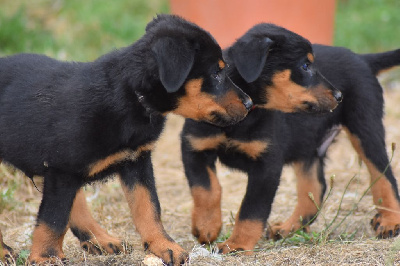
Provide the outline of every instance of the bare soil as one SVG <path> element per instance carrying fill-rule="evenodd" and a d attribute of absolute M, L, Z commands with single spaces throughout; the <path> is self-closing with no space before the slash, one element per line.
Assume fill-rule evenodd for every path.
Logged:
<path fill-rule="evenodd" d="M 192 201 L 183 171 L 180 152 L 179 135 L 184 119 L 171 115 L 153 157 L 158 193 L 162 208 L 162 220 L 167 232 L 180 244 L 191 253 L 190 265 L 344 265 L 356 264 L 369 265 L 400 265 L 400 238 L 385 240 L 376 240 L 369 223 L 376 212 L 372 203 L 372 197 L 369 192 L 361 201 L 355 210 L 332 234 L 326 241 L 318 243 L 295 241 L 273 242 L 264 238 L 259 241 L 256 252 L 252 256 L 236 255 L 223 256 L 206 253 L 191 235 L 191 213 Z M 142 247 L 139 236 L 135 231 L 126 202 L 118 182 L 111 180 L 104 184 L 98 184 L 85 188 L 95 219 L 112 234 L 126 241 L 132 246 L 127 254 L 121 255 L 95 256 L 89 255 L 80 248 L 78 240 L 68 231 L 64 243 L 64 250 L 72 265 L 139 265 L 144 263 L 145 254 Z M 335 175 L 332 192 L 316 222 L 311 227 L 312 231 L 321 232 L 337 213 L 340 200 L 343 196 L 342 208 L 338 216 L 338 222 L 352 209 L 369 185 L 369 176 L 364 165 L 360 167 L 358 158 L 345 134 L 341 133 L 330 149 L 326 163 L 326 175 L 329 191 L 330 187 L 329 177 Z M 34 187 L 31 182 L 20 173 L 2 164 L 0 170 L 0 182 L 3 190 L 6 185 L 10 185 L 10 177 L 17 182 L 18 188 L 14 194 L 13 208 L 4 210 L 0 216 L 0 225 L 5 241 L 18 252 L 29 250 L 37 210 L 40 203 L 41 195 Z M 234 217 L 239 207 L 248 181 L 245 175 L 218 165 L 217 171 L 223 190 L 222 206 L 224 226 L 221 235 L 229 234 L 232 229 Z M 397 142 L 398 149 L 395 151 L 391 165 L 399 183 L 400 180 L 400 83 L 396 83 L 394 87 L 385 91 L 386 107 L 386 116 L 384 121 L 386 128 L 387 152 L 391 155 L 392 142 Z M 281 184 L 274 202 L 269 222 L 282 221 L 289 217 L 296 203 L 295 177 L 291 168 L 287 167 L 283 171 Z M 355 174 L 357 176 L 345 192 L 346 185 Z M 39 185 L 41 179 L 34 179 Z"/>

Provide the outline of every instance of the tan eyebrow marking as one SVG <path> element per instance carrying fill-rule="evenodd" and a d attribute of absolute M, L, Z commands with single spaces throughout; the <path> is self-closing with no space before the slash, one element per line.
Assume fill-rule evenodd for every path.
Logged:
<path fill-rule="evenodd" d="M 224 69 L 225 67 L 225 63 L 221 60 L 218 61 L 218 62 L 220 69 Z"/>
<path fill-rule="evenodd" d="M 308 60 L 312 63 L 314 62 L 314 58 L 313 54 L 309 53 L 307 55 Z"/>

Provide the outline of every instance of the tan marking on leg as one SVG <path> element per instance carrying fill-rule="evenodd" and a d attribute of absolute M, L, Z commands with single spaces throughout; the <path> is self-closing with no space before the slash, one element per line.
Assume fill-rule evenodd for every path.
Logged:
<path fill-rule="evenodd" d="M 79 231 L 87 234 L 91 236 L 90 240 L 85 241 L 81 241 L 81 247 L 85 247 L 88 252 L 92 254 L 104 254 L 102 253 L 111 254 L 118 253 L 124 251 L 122 243 L 119 239 L 112 236 L 95 221 L 90 212 L 85 197 L 84 192 L 81 188 L 77 194 L 72 207 L 70 219 L 70 227 L 78 229 Z"/>
<path fill-rule="evenodd" d="M 380 215 L 376 216 L 372 221 L 372 225 L 378 227 L 375 230 L 377 235 L 379 235 L 385 238 L 390 236 L 390 231 L 395 232 L 393 231 L 399 230 L 400 224 L 400 204 L 396 196 L 392 186 L 383 173 L 379 171 L 376 167 L 366 156 L 361 145 L 360 139 L 356 136 L 351 134 L 349 130 L 346 127 L 346 131 L 353 146 L 365 164 L 370 174 L 370 182 L 375 184 L 371 188 L 374 203 L 377 207 L 377 210 Z"/>
<path fill-rule="evenodd" d="M 192 213 L 192 234 L 197 238 L 200 243 L 205 244 L 215 241 L 222 227 L 221 204 L 221 199 L 222 189 L 219 183 L 215 172 L 211 168 L 207 167 L 207 171 L 210 179 L 210 188 L 206 189 L 200 186 L 193 186 L 191 189 L 191 193 L 194 201 L 194 205 Z"/>
<path fill-rule="evenodd" d="M 336 100 L 333 96 L 330 90 L 321 86 L 317 86 L 314 88 L 306 88 L 297 84 L 291 80 L 291 70 L 285 70 L 280 72 L 275 73 L 272 78 L 272 85 L 266 88 L 266 95 L 267 103 L 263 107 L 267 109 L 272 109 L 290 113 L 302 110 L 306 110 L 308 106 L 306 102 L 314 104 L 325 110 L 333 110 L 338 104 Z"/>
<path fill-rule="evenodd" d="M 257 140 L 255 141 L 242 141 L 231 139 L 230 138 L 227 142 L 227 147 L 234 148 L 245 154 L 252 159 L 255 160 L 260 157 L 263 153 L 265 153 L 268 147 L 269 143 L 268 141 Z"/>
<path fill-rule="evenodd" d="M 220 134 L 218 135 L 206 137 L 196 137 L 192 135 L 187 135 L 186 138 L 189 142 L 193 150 L 198 151 L 210 150 L 215 149 L 225 141 L 226 141 L 226 138 L 224 134 Z"/>
<path fill-rule="evenodd" d="M 6 257 L 14 257 L 14 253 L 12 249 L 7 245 L 4 243 L 2 233 L 0 230 L 0 261 L 5 262 Z M 0 157 L 0 164 L 2 163 L 2 159 Z"/>
<path fill-rule="evenodd" d="M 7 245 L 4 243 L 2 233 L 0 230 L 0 262 L 7 262 L 5 261 L 9 258 L 7 257 L 15 257 L 14 254 L 13 250 Z M 6 265 L 8 265 L 7 263 Z"/>
<path fill-rule="evenodd" d="M 136 150 L 132 150 L 128 149 L 118 152 L 107 157 L 96 162 L 91 164 L 88 169 L 89 170 L 88 177 L 91 177 L 105 170 L 111 166 L 118 163 L 129 160 L 131 161 L 135 161 L 139 157 L 142 152 L 146 151 L 150 151 L 154 149 L 155 143 L 156 142 L 152 142 L 138 147 Z"/>
<path fill-rule="evenodd" d="M 307 56 L 308 60 L 312 63 L 313 63 L 315 59 L 314 60 L 314 55 L 312 53 L 308 53 Z"/>
<path fill-rule="evenodd" d="M 224 69 L 225 68 L 225 64 L 224 61 L 220 60 L 219 59 L 218 64 L 220 68 L 220 69 Z"/>
<path fill-rule="evenodd" d="M 315 161 L 308 171 L 304 171 L 304 164 L 301 162 L 294 163 L 293 166 L 296 174 L 297 182 L 297 204 L 293 213 L 284 223 L 276 223 L 268 230 L 269 238 L 276 240 L 287 236 L 291 233 L 299 229 L 313 217 L 318 212 L 318 208 L 321 207 L 321 200 L 322 186 L 318 179 L 318 161 Z M 312 193 L 314 201 L 310 198 L 309 193 Z M 309 232 L 309 228 L 308 226 L 303 229 Z"/>
<path fill-rule="evenodd" d="M 249 220 L 240 221 L 237 215 L 233 232 L 231 236 L 224 243 L 218 244 L 218 248 L 225 254 L 230 252 L 241 251 L 245 251 L 244 254 L 249 255 L 253 254 L 254 248 L 258 241 L 262 236 L 264 229 L 263 223 L 259 221 Z"/>
<path fill-rule="evenodd" d="M 171 261 L 170 252 L 172 252 L 173 260 L 177 263 L 184 261 L 188 258 L 188 253 L 181 247 L 171 239 L 165 231 L 161 222 L 159 215 L 156 210 L 151 198 L 150 191 L 145 187 L 141 185 L 137 185 L 132 189 L 130 189 L 121 182 L 122 187 L 129 205 L 136 229 L 140 235 L 145 248 L 152 252 L 154 254 L 162 259 L 167 263 Z"/>
<path fill-rule="evenodd" d="M 49 263 L 59 263 L 63 259 L 65 259 L 65 256 L 62 250 L 62 245 L 63 241 L 66 231 L 60 235 L 55 234 L 47 225 L 43 224 L 38 224 L 34 230 L 33 235 L 31 251 L 30 255 L 28 259 L 29 263 L 35 262 L 36 264 Z"/>

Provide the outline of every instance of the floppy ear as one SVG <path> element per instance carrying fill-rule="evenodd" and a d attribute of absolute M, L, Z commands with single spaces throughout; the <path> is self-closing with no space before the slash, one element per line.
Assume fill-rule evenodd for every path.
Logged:
<path fill-rule="evenodd" d="M 272 40 L 267 37 L 261 39 L 241 40 L 237 41 L 229 50 L 229 57 L 232 58 L 239 73 L 248 83 L 255 81 L 260 75 L 263 68 L 265 64 L 269 49 L 273 42 Z"/>
<path fill-rule="evenodd" d="M 168 37 L 164 37 L 159 39 L 153 44 L 151 48 L 156 60 L 158 67 L 160 79 L 163 85 L 168 93 L 176 92 L 183 84 L 189 73 L 193 65 L 194 61 L 195 51 L 189 47 L 189 44 L 185 40 L 176 38 Z"/>

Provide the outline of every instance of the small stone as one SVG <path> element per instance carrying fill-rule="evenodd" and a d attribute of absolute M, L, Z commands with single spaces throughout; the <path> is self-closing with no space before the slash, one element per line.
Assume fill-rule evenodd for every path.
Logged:
<path fill-rule="evenodd" d="M 142 263 L 147 266 L 162 266 L 164 265 L 162 259 L 152 254 L 149 254 L 148 256 L 147 254 L 142 262 Z"/>

